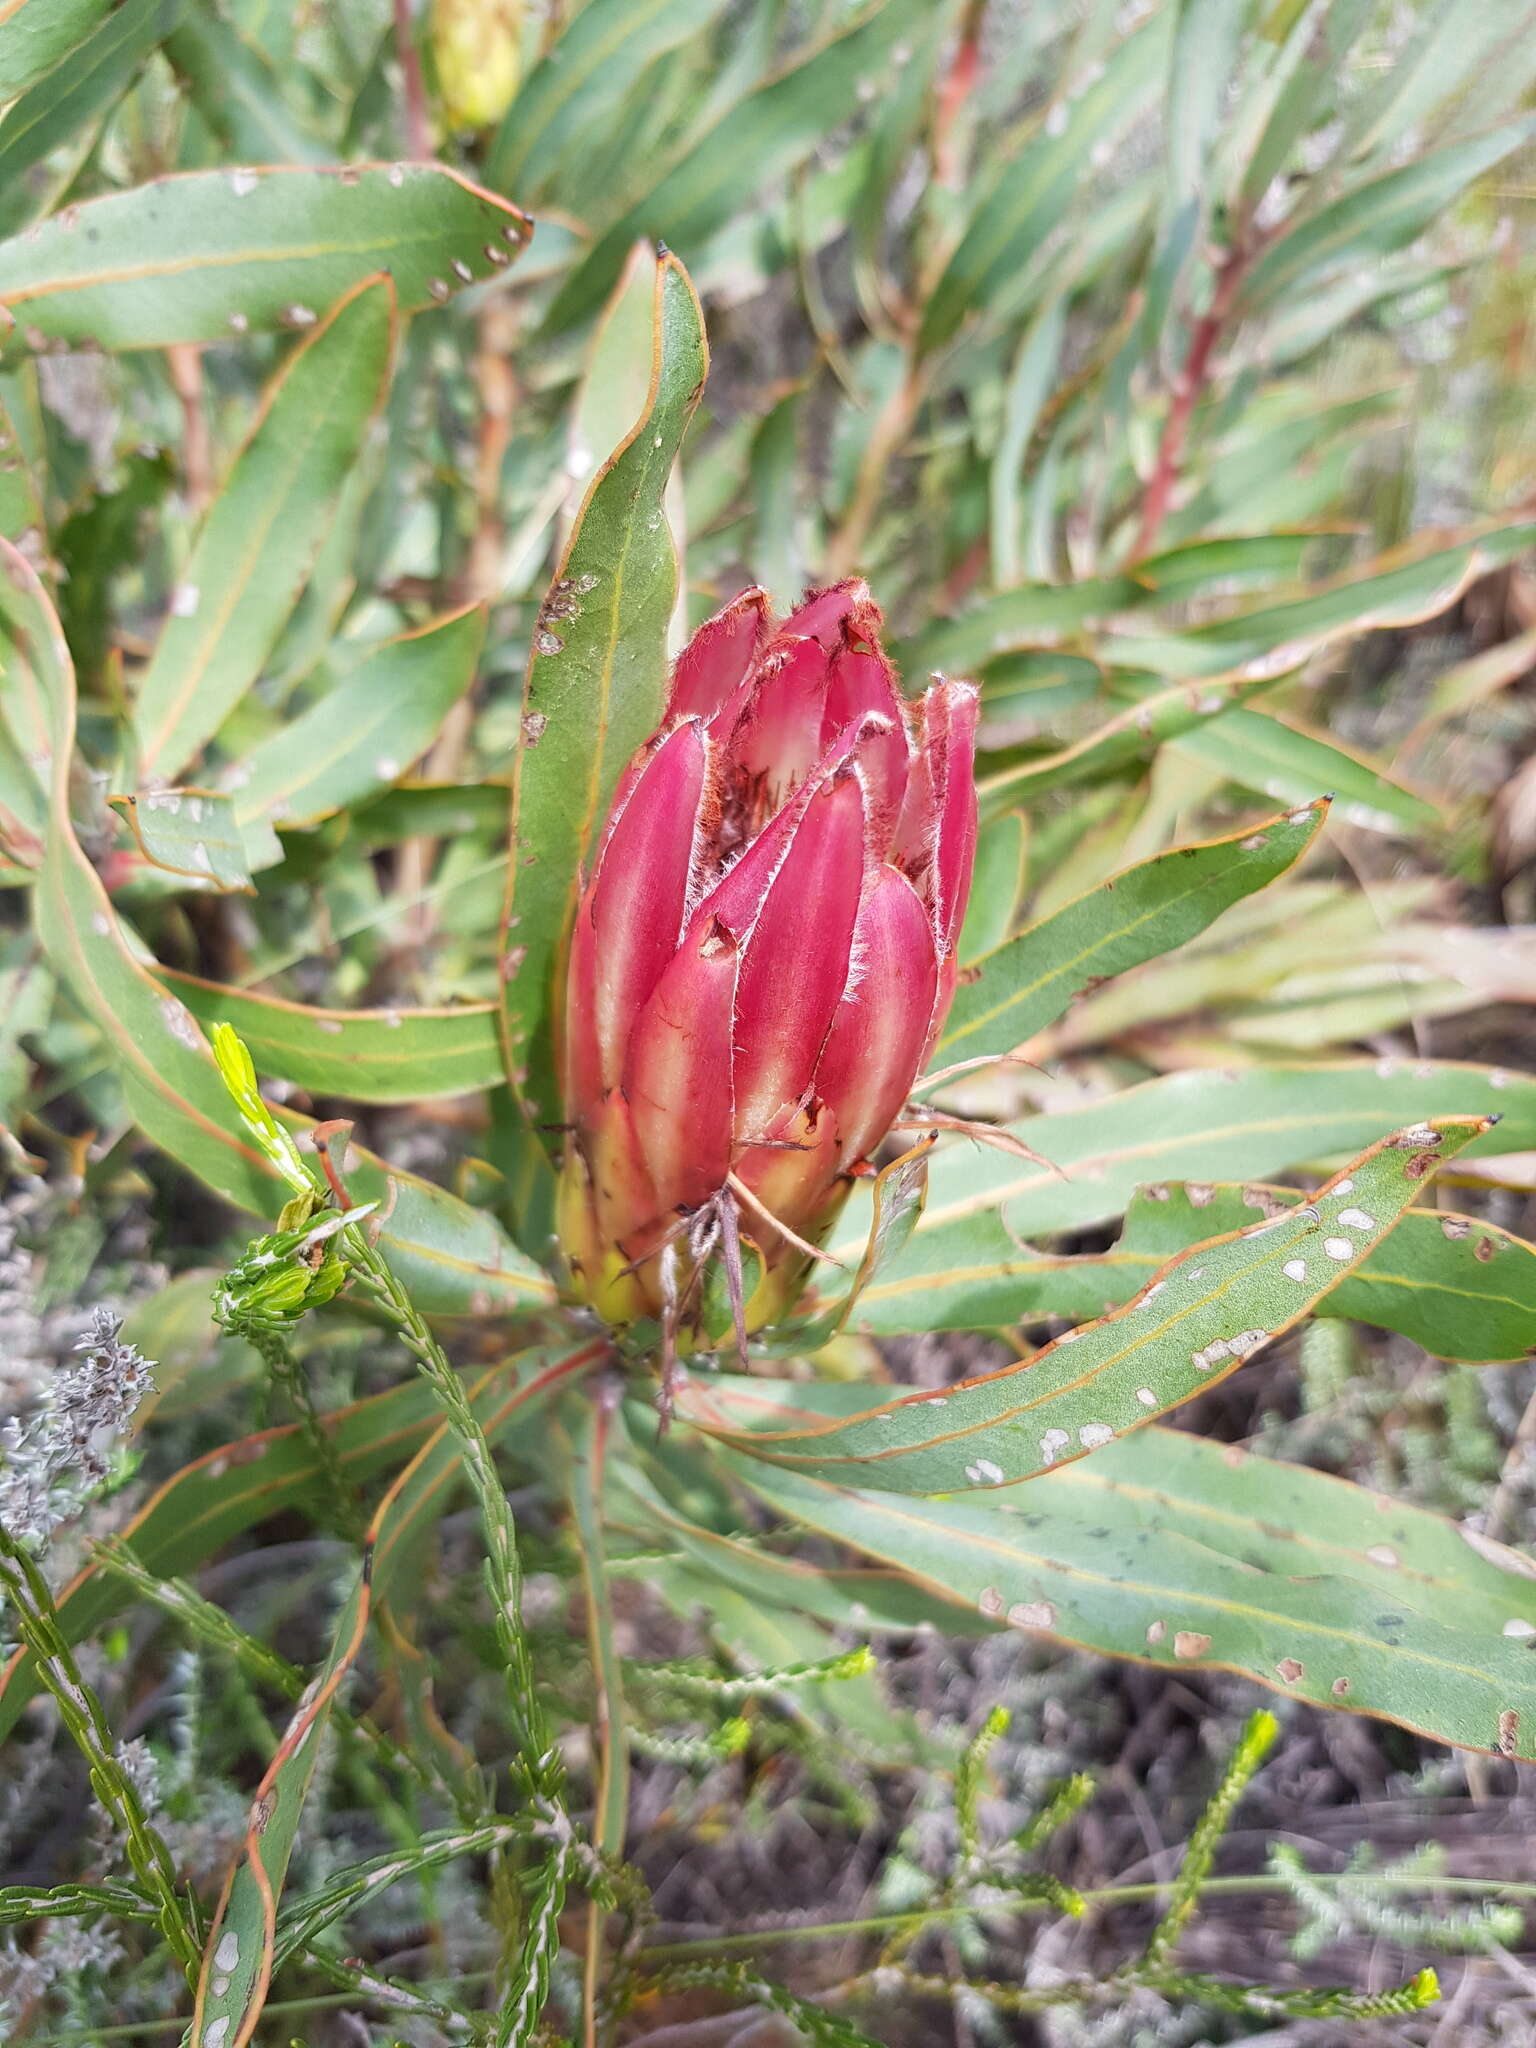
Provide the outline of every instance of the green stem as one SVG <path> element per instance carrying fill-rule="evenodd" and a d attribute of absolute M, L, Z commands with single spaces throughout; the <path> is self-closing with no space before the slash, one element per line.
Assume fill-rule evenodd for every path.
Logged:
<path fill-rule="evenodd" d="M 359 1543 L 365 1539 L 367 1519 L 355 1488 L 342 1463 L 331 1432 L 326 1429 L 303 1370 L 281 1333 L 252 1324 L 243 1331 L 292 1408 L 326 1483 L 326 1496 L 333 1520 L 346 1536 Z"/>
<path fill-rule="evenodd" d="M 136 1788 L 122 1766 L 101 1701 L 83 1678 L 59 1622 L 51 1593 L 32 1556 L 0 1527 L 0 1581 L 14 1609 L 19 1630 L 38 1667 L 38 1675 L 56 1700 L 66 1726 L 89 1766 L 93 1790 L 124 1839 L 129 1863 L 144 1890 L 156 1901 L 160 1928 L 193 1987 L 202 1962 L 195 1901 L 179 1888 L 169 1848 L 149 1818 Z"/>
<path fill-rule="evenodd" d="M 846 1939 L 922 1926 L 944 1920 L 1053 1911 L 1049 1901 L 1014 1895 L 970 1901 L 925 1911 L 895 1912 L 854 1920 L 826 1921 L 732 1935 L 711 1934 L 692 1941 L 657 1944 L 644 1950 L 645 1959 L 661 1961 L 686 1958 L 703 1950 L 715 1955 L 801 1940 Z M 1536 1881 L 1501 1880 L 1472 1877 L 1430 1877 L 1374 1872 L 1370 1874 L 1371 1885 L 1428 1896 L 1440 1892 L 1536 1900 Z M 1085 1914 L 1130 1904 L 1154 1902 L 1168 1890 L 1165 1882 L 1148 1882 L 1099 1888 L 1081 1893 Z M 1201 1897 L 1285 1895 L 1290 1888 L 1276 1876 L 1259 1874 L 1206 1879 L 1200 1886 Z M 1359 1871 L 1310 1874 L 1310 1883 L 1331 1890 L 1361 1883 Z"/>

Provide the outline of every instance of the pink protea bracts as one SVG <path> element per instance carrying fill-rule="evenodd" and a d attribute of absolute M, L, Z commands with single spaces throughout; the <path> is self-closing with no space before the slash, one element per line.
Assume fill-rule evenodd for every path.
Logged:
<path fill-rule="evenodd" d="M 955 944 L 969 893 L 976 837 L 974 688 L 942 680 L 909 705 L 880 646 L 882 615 L 861 581 L 815 593 L 777 629 L 765 593 L 748 589 L 700 629 L 678 660 L 662 725 L 621 778 L 571 937 L 563 1025 L 563 1084 L 570 1137 L 560 1196 L 560 1233 L 578 1293 L 613 1324 L 655 1315 L 671 1333 L 696 1321 L 703 1270 L 717 1251 L 733 1288 L 739 1287 L 741 1240 L 761 1261 L 737 1319 L 756 1329 L 791 1303 L 852 1182 L 898 1117 L 940 1029 L 955 986 Z"/>

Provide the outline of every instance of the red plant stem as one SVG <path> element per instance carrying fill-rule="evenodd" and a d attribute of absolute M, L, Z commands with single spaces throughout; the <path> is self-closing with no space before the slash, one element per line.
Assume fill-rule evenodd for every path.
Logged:
<path fill-rule="evenodd" d="M 1222 253 L 1214 265 L 1214 287 L 1209 307 L 1195 324 L 1183 364 L 1174 383 L 1171 405 L 1163 429 L 1152 474 L 1143 497 L 1140 526 L 1134 550 L 1134 559 L 1150 553 L 1170 508 L 1179 477 L 1191 419 L 1209 381 L 1212 357 L 1230 318 L 1252 249 L 1236 242 Z"/>
<path fill-rule="evenodd" d="M 394 0 L 394 24 L 397 55 L 402 74 L 407 147 L 411 158 L 418 161 L 430 160 L 433 154 L 430 123 L 420 58 L 412 20 L 411 0 Z"/>

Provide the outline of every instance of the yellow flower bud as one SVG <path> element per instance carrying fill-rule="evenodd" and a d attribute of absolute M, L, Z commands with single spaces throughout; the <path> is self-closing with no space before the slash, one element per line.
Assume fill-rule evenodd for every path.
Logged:
<path fill-rule="evenodd" d="M 436 72 L 441 116 L 449 130 L 482 129 L 498 122 L 513 102 L 520 79 L 523 0 L 432 0 L 431 45 Z"/>

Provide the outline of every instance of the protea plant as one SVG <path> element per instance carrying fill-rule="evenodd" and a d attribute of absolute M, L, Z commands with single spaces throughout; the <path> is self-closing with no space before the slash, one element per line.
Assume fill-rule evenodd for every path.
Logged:
<path fill-rule="evenodd" d="M 677 662 L 662 723 L 622 775 L 571 936 L 563 1026 L 564 1091 L 571 1131 L 561 1189 L 560 1234 L 578 1294 L 613 1324 L 657 1317 L 668 1341 L 697 1322 L 709 1260 L 718 1255 L 741 1332 L 759 1328 L 792 1303 L 850 1188 L 898 1119 L 944 1020 L 956 981 L 956 941 L 969 892 L 976 837 L 974 688 L 941 679 L 910 703 L 881 645 L 882 615 L 862 581 L 847 581 L 812 595 L 779 626 L 763 590 L 747 589 L 700 629 Z M 749 1244 L 745 1295 L 741 1241 Z"/>

